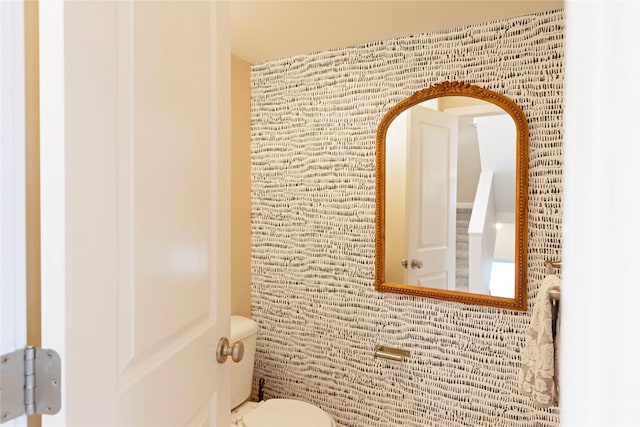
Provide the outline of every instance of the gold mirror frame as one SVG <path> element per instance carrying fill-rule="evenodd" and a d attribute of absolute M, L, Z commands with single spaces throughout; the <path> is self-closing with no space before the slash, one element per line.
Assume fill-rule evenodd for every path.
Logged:
<path fill-rule="evenodd" d="M 379 291 L 472 304 L 523 311 L 527 311 L 527 244 L 528 222 L 528 123 L 522 109 L 510 99 L 505 96 L 478 86 L 456 81 L 450 82 L 446 81 L 431 86 L 418 92 L 395 105 L 384 115 L 378 127 L 376 137 L 376 225 L 375 248 L 375 289 Z M 411 107 L 427 100 L 445 96 L 460 96 L 476 98 L 496 105 L 508 113 L 514 121 L 516 128 L 516 210 L 515 223 L 516 227 L 515 248 L 515 291 L 514 298 L 508 298 L 448 290 L 429 288 L 405 284 L 389 283 L 385 281 L 385 162 L 386 136 L 389 125 L 401 113 Z"/>

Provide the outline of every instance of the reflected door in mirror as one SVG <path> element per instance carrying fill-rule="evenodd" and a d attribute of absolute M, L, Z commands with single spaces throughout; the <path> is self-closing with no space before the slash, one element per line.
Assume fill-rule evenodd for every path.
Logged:
<path fill-rule="evenodd" d="M 394 159 L 396 163 L 387 162 L 387 194 L 398 195 L 397 199 L 387 198 L 387 253 L 388 277 L 392 282 L 417 284 L 425 287 L 455 290 L 456 283 L 455 204 L 451 202 L 456 201 L 458 118 L 423 106 L 417 106 L 403 112 L 390 126 L 387 136 L 387 159 Z"/>

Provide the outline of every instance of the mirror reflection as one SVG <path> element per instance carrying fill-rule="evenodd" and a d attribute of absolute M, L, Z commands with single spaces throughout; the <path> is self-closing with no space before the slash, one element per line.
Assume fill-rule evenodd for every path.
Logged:
<path fill-rule="evenodd" d="M 403 111 L 389 125 L 386 136 L 385 219 L 385 265 L 386 281 L 399 284 L 512 298 L 515 292 L 516 156 L 517 137 L 515 122 L 506 111 L 493 103 L 471 97 L 459 96 L 444 96 L 425 101 Z"/>
<path fill-rule="evenodd" d="M 438 83 L 417 92 L 391 107 L 381 119 L 376 133 L 376 222 L 375 289 L 381 291 L 517 310 L 527 310 L 528 141 L 528 124 L 522 109 L 512 100 L 501 94 L 467 83 L 454 81 Z"/>

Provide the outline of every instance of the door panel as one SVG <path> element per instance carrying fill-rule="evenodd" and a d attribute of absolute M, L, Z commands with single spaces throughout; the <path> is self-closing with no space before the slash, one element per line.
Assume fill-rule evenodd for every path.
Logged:
<path fill-rule="evenodd" d="M 208 253 L 210 248 L 211 152 L 209 143 L 210 127 L 208 94 L 210 90 L 209 66 L 202 66 L 202 58 L 208 57 L 208 33 L 192 29 L 208 29 L 208 15 L 205 1 L 187 9 L 178 3 L 163 3 L 163 8 L 151 3 L 140 2 L 133 8 L 125 7 L 120 12 L 121 22 L 128 19 L 122 30 L 137 29 L 127 37 L 122 37 L 118 52 L 121 75 L 128 79 L 128 90 L 122 89 L 118 102 L 121 113 L 128 109 L 132 119 L 123 121 L 120 156 L 121 165 L 129 170 L 119 181 L 120 239 L 130 244 L 123 248 L 123 259 L 131 258 L 130 271 L 122 274 L 125 278 L 121 300 L 136 315 L 130 321 L 122 341 L 134 343 L 130 357 L 170 350 L 180 336 L 202 327 L 210 319 L 210 270 Z M 184 22 L 190 22 L 190 31 L 185 28 Z M 173 19 L 181 13 L 182 19 Z"/>
<path fill-rule="evenodd" d="M 408 230 L 413 230 L 407 235 L 409 264 L 407 268 L 407 283 L 433 288 L 448 289 L 455 289 L 455 213 L 457 173 L 457 118 L 441 112 L 422 107 L 413 107 L 410 112 L 409 125 L 407 186 L 409 193 L 407 200 Z M 422 266 L 411 266 L 414 259 Z"/>
<path fill-rule="evenodd" d="M 43 278 L 43 292 L 63 292 L 65 306 L 52 321 L 64 324 L 65 339 L 43 329 L 43 346 L 49 337 L 62 343 L 65 365 L 63 412 L 57 417 L 42 420 L 49 425 L 222 425 L 228 422 L 228 369 L 214 360 L 217 339 L 228 334 L 229 154 L 228 105 L 228 30 L 225 23 L 227 6 L 214 2 L 67 2 L 63 3 L 64 63 L 62 97 L 41 100 L 53 108 L 64 105 L 64 129 L 57 135 L 64 148 L 64 183 L 57 196 L 64 198 L 63 241 L 43 246 L 43 253 L 63 248 L 64 268 L 62 281 Z M 43 136 L 42 145 L 55 143 L 52 135 Z M 57 189 L 47 188 L 51 196 Z"/>

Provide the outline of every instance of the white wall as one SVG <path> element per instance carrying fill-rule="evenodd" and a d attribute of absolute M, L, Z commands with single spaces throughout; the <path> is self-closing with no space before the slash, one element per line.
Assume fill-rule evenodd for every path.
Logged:
<path fill-rule="evenodd" d="M 516 204 L 515 196 L 516 170 L 516 145 L 517 138 L 514 120 L 507 114 L 476 118 L 481 165 L 483 171 L 489 170 L 494 172 L 494 184 L 496 207 L 497 212 L 505 212 L 514 213 Z"/>
<path fill-rule="evenodd" d="M 458 144 L 458 163 L 457 167 L 458 173 L 457 198 L 457 203 L 473 203 L 481 170 L 480 156 L 477 130 L 472 124 L 473 118 L 461 117 L 459 119 Z"/>
<path fill-rule="evenodd" d="M 501 224 L 501 228 L 497 229 L 494 256 L 494 260 L 514 262 L 514 253 L 515 231 L 515 224 L 511 223 L 501 223 L 498 219 L 498 223 Z"/>
<path fill-rule="evenodd" d="M 406 237 L 406 196 L 407 178 L 406 174 L 407 162 L 407 140 L 408 112 L 404 112 L 393 120 L 387 131 L 386 164 L 386 213 L 385 254 L 386 254 L 385 275 L 389 282 L 400 283 L 406 283 L 405 274 L 406 270 L 402 267 L 401 260 L 406 257 L 407 244 Z"/>

